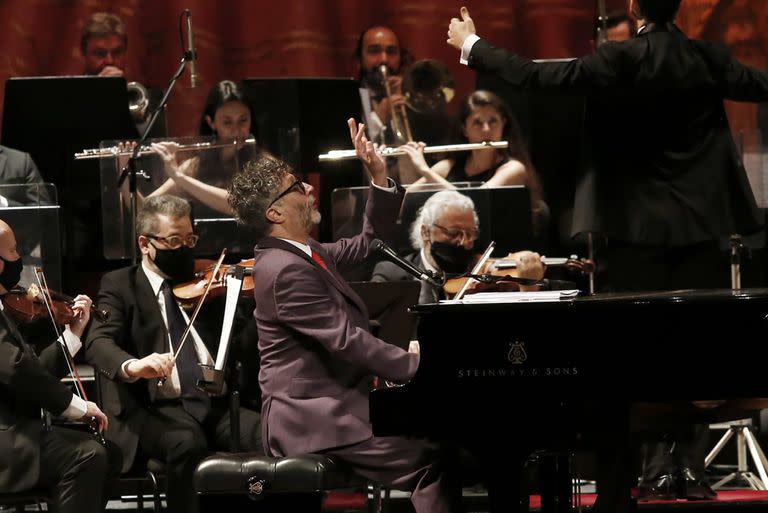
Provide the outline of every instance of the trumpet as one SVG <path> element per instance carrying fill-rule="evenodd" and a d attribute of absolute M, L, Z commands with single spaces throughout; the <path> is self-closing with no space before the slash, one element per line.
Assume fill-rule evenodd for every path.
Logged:
<path fill-rule="evenodd" d="M 508 141 L 488 141 L 480 143 L 474 143 L 428 146 L 424 148 L 423 153 L 438 153 L 464 151 L 469 151 L 481 149 L 504 149 L 508 148 Z M 356 150 L 332 150 L 327 153 L 319 155 L 319 162 L 328 161 L 347 160 L 357 158 Z M 384 157 L 403 155 L 407 152 L 398 147 L 384 147 L 377 149 L 377 153 Z"/>
<path fill-rule="evenodd" d="M 406 110 L 406 106 L 402 104 L 396 107 L 391 102 L 389 103 L 391 116 L 390 125 L 392 129 L 394 141 L 402 144 L 413 140 L 413 138 Z M 386 64 L 383 64 L 378 68 L 383 78 L 383 83 L 387 98 L 391 98 L 392 93 L 388 79 L 388 70 Z"/>
<path fill-rule="evenodd" d="M 133 154 L 134 145 L 129 142 L 104 148 L 92 149 L 86 149 L 81 152 L 74 154 L 74 160 L 80 160 L 102 158 L 107 158 L 121 156 L 129 156 Z M 194 151 L 218 148 L 222 148 L 230 146 L 237 146 L 243 144 L 256 144 L 256 138 L 248 138 L 246 139 L 238 139 L 226 142 L 203 142 L 179 145 L 178 152 L 189 151 Z M 151 146 L 142 146 L 137 155 L 139 156 L 156 153 Z"/>
<path fill-rule="evenodd" d="M 132 81 L 127 84 L 127 88 L 129 104 L 129 113 L 136 124 L 142 123 L 147 119 L 149 103 L 149 97 L 148 90 L 140 82 Z"/>

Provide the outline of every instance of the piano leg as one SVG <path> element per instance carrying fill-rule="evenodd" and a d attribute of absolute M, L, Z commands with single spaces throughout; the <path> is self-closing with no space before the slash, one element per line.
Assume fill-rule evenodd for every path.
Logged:
<path fill-rule="evenodd" d="M 542 513 L 570 513 L 572 509 L 572 477 L 570 469 L 570 456 L 565 453 L 554 453 L 545 455 L 540 460 L 540 467 L 541 509 Z"/>

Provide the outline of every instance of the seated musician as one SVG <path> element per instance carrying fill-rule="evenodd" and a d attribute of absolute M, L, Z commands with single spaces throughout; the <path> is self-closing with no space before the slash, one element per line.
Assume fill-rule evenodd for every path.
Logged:
<path fill-rule="evenodd" d="M 98 12 L 90 16 L 83 26 L 81 33 L 80 47 L 83 58 L 84 74 L 95 76 L 116 76 L 120 77 L 125 75 L 125 57 L 128 43 L 126 26 L 122 19 L 115 14 L 103 12 Z"/>
<path fill-rule="evenodd" d="M 436 451 L 423 440 L 373 436 L 369 413 L 369 393 L 374 375 L 400 384 L 414 377 L 420 356 L 378 339 L 369 332 L 369 316 L 360 297 L 347 286 L 338 271 L 365 258 L 373 238 L 390 236 L 403 198 L 402 189 L 387 177 L 386 165 L 363 134 L 363 124 L 357 128 L 353 119 L 348 122 L 355 147 L 371 180 L 363 230 L 352 238 L 321 244 L 309 236 L 320 220 L 312 187 L 296 178 L 288 164 L 271 156 L 250 162 L 234 179 L 228 194 L 238 219 L 256 231 L 259 237 L 253 275 L 261 366 L 260 380 L 265 411 L 264 444 L 268 455 L 281 457 L 320 452 L 346 461 L 359 474 L 380 483 L 412 491 L 411 500 L 416 513 L 442 513 L 457 510 L 454 500 L 459 499 L 460 487 L 449 488 L 446 469 L 436 465 Z"/>
<path fill-rule="evenodd" d="M 0 146 L 0 207 L 10 207 L 26 205 L 51 205 L 51 199 L 47 191 L 42 185 L 43 179 L 32 157 L 27 153 L 4 146 Z"/>
<path fill-rule="evenodd" d="M 102 279 L 98 300 L 100 307 L 112 311 L 107 323 L 92 326 L 86 340 L 86 359 L 108 378 L 104 386 L 104 408 L 114 428 L 108 435 L 123 451 L 125 472 L 131 467 L 138 452 L 166 463 L 168 478 L 167 494 L 169 511 L 181 513 L 199 512 L 199 504 L 191 483 L 195 466 L 212 448 L 228 449 L 230 428 L 229 402 L 225 396 L 212 397 L 195 386 L 202 376 L 198 363 L 213 364 L 211 354 L 221 327 L 221 317 L 206 316 L 207 304 L 201 311 L 180 351 L 173 357 L 189 319 L 179 306 L 172 289 L 174 285 L 192 279 L 195 264 L 191 250 L 196 244 L 189 202 L 176 196 L 162 195 L 145 200 L 137 216 L 137 240 L 142 256 L 141 264 L 107 273 Z M 242 451 L 261 451 L 259 413 L 242 407 L 239 411 Z"/>
<path fill-rule="evenodd" d="M 49 430 L 44 428 L 40 413 L 41 409 L 74 421 L 96 418 L 100 430 L 107 430 L 108 419 L 97 405 L 78 396 L 59 379 L 67 373 L 66 357 L 60 345 L 65 343 L 71 354 L 77 353 L 81 346 L 80 338 L 90 318 L 91 299 L 84 295 L 78 295 L 72 304 L 78 318 L 65 329 L 62 341 L 48 345 L 38 357 L 30 345 L 23 339 L 11 317 L 13 309 L 0 302 L 0 405 L 0 493 L 20 492 L 35 488 L 44 489 L 49 495 L 52 507 L 59 513 L 84 513 L 104 511 L 109 487 L 120 470 L 120 452 L 102 444 L 92 435 L 82 431 L 56 426 Z M 18 253 L 14 232 L 8 224 L 0 220 L 0 296 L 4 296 L 18 283 L 22 267 L 21 257 Z"/>
<path fill-rule="evenodd" d="M 231 215 L 232 211 L 227 201 L 226 189 L 239 165 L 257 156 L 261 151 L 255 144 L 244 144 L 237 148 L 233 146 L 202 151 L 198 154 L 179 163 L 177 159 L 178 144 L 171 142 L 152 143 L 153 148 L 165 162 L 164 168 L 168 178 L 160 187 L 151 193 L 149 197 L 164 194 L 180 195 L 196 201 L 204 207 L 202 213 L 213 211 L 217 217 L 222 213 Z M 208 95 L 205 106 L 201 115 L 199 132 L 201 136 L 215 136 L 215 141 L 221 143 L 243 140 L 252 136 L 252 121 L 254 117 L 252 108 L 245 96 L 242 85 L 229 80 L 223 80 L 214 85 Z M 196 207 L 196 216 L 201 216 L 201 210 Z"/>
<path fill-rule="evenodd" d="M 482 182 L 481 187 L 494 187 L 514 185 L 525 185 L 529 191 L 535 232 L 540 231 L 548 213 L 543 199 L 540 181 L 529 156 L 516 119 L 502 99 L 490 91 L 478 90 L 468 96 L 462 104 L 456 123 L 456 139 L 464 143 L 478 143 L 498 141 L 508 141 L 508 148 L 495 150 L 477 149 L 470 152 L 456 152 L 454 156 L 441 160 L 430 167 L 425 160 L 422 151 L 424 144 L 410 143 L 402 147 L 407 153 L 414 168 L 421 178 L 415 181 L 415 185 L 426 183 L 437 184 L 446 188 L 455 188 L 454 182 Z"/>
<path fill-rule="evenodd" d="M 479 230 L 479 222 L 472 199 L 454 190 L 444 190 L 436 193 L 429 198 L 420 209 L 410 231 L 411 244 L 416 251 L 405 258 L 418 268 L 444 272 L 449 275 L 458 275 L 469 271 L 472 266 L 474 244 Z M 544 277 L 544 265 L 539 255 L 529 251 L 523 251 L 516 254 L 519 277 L 540 280 Z M 384 261 L 376 264 L 370 281 L 394 281 L 414 279 L 412 276 L 391 262 Z M 419 303 L 431 303 L 445 298 L 444 290 L 423 280 Z M 520 289 L 526 291 L 538 290 L 540 285 L 520 285 Z"/>

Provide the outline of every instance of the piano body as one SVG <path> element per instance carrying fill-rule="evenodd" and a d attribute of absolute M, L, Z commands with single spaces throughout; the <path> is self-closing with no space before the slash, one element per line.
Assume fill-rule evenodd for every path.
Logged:
<path fill-rule="evenodd" d="M 768 345 L 762 341 L 768 331 L 768 289 L 691 290 L 636 294 L 600 294 L 550 302 L 416 305 L 410 310 L 418 316 L 418 337 L 421 348 L 421 363 L 413 380 L 404 386 L 374 390 L 371 395 L 371 418 L 375 435 L 423 436 L 468 448 L 493 470 L 509 471 L 509 455 L 518 456 L 532 449 L 566 449 L 603 443 L 628 451 L 629 433 L 682 423 L 711 422 L 743 417 L 746 409 L 768 408 L 768 380 L 762 379 L 768 355 Z M 567 511 L 571 477 L 566 468 L 547 504 L 553 509 Z M 703 408 L 691 401 L 715 401 Z"/>

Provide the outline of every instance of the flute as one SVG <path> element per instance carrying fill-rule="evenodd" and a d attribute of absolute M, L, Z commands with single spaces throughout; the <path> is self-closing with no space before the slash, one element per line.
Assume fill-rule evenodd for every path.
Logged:
<path fill-rule="evenodd" d="M 114 157 L 122 155 L 129 156 L 134 152 L 130 145 L 118 145 L 105 148 L 91 149 L 86 149 L 81 152 L 74 154 L 74 159 L 78 160 L 100 158 Z M 226 142 L 203 142 L 188 144 L 179 144 L 178 152 L 186 151 L 201 150 L 219 148 L 230 146 L 236 146 L 240 144 L 256 144 L 256 138 L 249 138 Z M 143 146 L 138 153 L 139 156 L 154 153 L 156 152 L 150 146 Z"/>
<path fill-rule="evenodd" d="M 445 152 L 470 151 L 480 149 L 503 149 L 508 148 L 508 141 L 489 141 L 487 142 L 446 145 L 426 146 L 423 151 L 425 153 L 440 153 Z M 332 150 L 327 153 L 319 155 L 319 162 L 328 161 L 345 160 L 357 158 L 356 150 Z M 377 152 L 384 157 L 402 155 L 406 152 L 398 147 L 385 147 L 377 150 Z"/>

